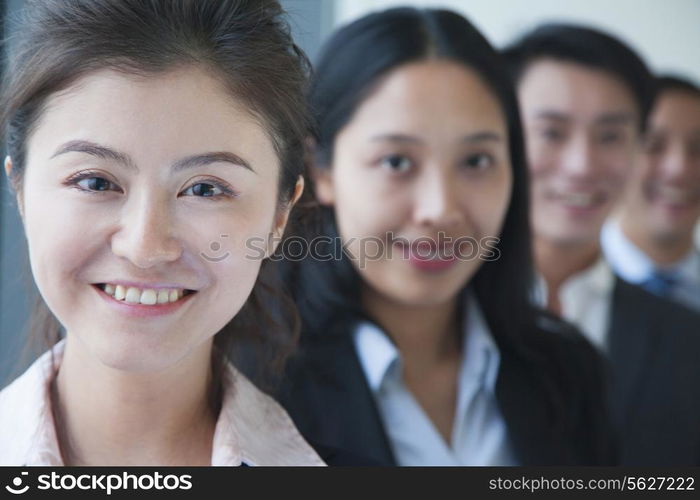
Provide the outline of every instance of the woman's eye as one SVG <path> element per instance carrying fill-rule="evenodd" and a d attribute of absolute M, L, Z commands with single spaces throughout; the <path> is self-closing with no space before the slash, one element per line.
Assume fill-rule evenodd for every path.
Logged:
<path fill-rule="evenodd" d="M 120 189 L 113 183 L 108 180 L 101 177 L 86 177 L 78 180 L 75 184 L 85 191 L 103 192 L 106 191 L 119 191 Z"/>
<path fill-rule="evenodd" d="M 488 168 L 492 166 L 495 162 L 494 158 L 489 154 L 482 153 L 478 153 L 467 156 L 464 162 L 464 166 L 471 170 L 483 170 Z"/>
<path fill-rule="evenodd" d="M 396 173 L 403 173 L 408 171 L 413 167 L 413 163 L 408 157 L 400 155 L 390 155 L 381 159 L 380 164 L 382 167 L 390 170 Z"/>
<path fill-rule="evenodd" d="M 182 194 L 187 196 L 208 197 L 215 197 L 224 194 L 224 190 L 214 184 L 201 182 L 193 185 L 186 189 Z"/>

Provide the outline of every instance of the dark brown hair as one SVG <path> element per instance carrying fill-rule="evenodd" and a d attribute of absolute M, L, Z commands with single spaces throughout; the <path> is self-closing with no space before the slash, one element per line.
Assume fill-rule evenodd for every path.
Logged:
<path fill-rule="evenodd" d="M 148 76 L 191 65 L 201 67 L 220 78 L 232 95 L 241 100 L 267 130 L 280 160 L 278 195 L 280 205 L 288 202 L 293 194 L 297 178 L 303 171 L 303 149 L 310 122 L 303 99 L 309 66 L 305 56 L 292 40 L 282 9 L 276 0 L 28 0 L 23 11 L 3 85 L 0 112 L 0 127 L 6 139 L 7 153 L 12 157 L 11 184 L 21 197 L 28 139 L 50 96 L 69 87 L 80 78 L 94 71 L 108 69 L 128 74 Z M 255 379 L 262 385 L 269 384 L 281 371 L 284 361 L 295 345 L 298 334 L 298 319 L 293 303 L 280 289 L 273 263 L 265 261 L 249 298 L 235 318 L 216 335 L 215 342 L 220 351 L 235 356 L 236 346 L 243 345 L 245 354 L 257 354 Z M 29 328 L 35 346 L 45 349 L 59 341 L 61 327 L 42 299 L 37 297 Z"/>

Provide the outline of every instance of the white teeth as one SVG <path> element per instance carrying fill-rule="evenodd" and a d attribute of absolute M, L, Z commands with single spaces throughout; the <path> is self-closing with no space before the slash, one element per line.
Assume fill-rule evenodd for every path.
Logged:
<path fill-rule="evenodd" d="M 104 292 L 118 300 L 134 304 L 150 305 L 163 304 L 171 302 L 176 302 L 184 296 L 184 289 L 162 289 L 158 290 L 150 289 L 141 289 L 134 287 L 125 287 L 121 285 L 105 284 L 103 287 Z"/>
<path fill-rule="evenodd" d="M 126 293 L 125 300 L 126 302 L 133 303 L 138 303 L 140 302 L 141 292 L 139 289 L 133 287 L 129 287 Z"/>
<path fill-rule="evenodd" d="M 686 190 L 668 187 L 662 187 L 658 189 L 659 196 L 668 202 L 676 204 L 681 204 L 689 202 L 692 198 L 692 193 Z"/>
<path fill-rule="evenodd" d="M 142 291 L 140 299 L 141 304 L 148 305 L 153 305 L 157 303 L 157 294 L 154 290 L 149 289 Z"/>
<path fill-rule="evenodd" d="M 166 290 L 159 290 L 157 297 L 157 303 L 160 304 L 168 303 L 169 301 L 169 292 Z"/>
<path fill-rule="evenodd" d="M 585 193 L 569 193 L 567 194 L 562 194 L 560 197 L 564 203 L 575 206 L 580 207 L 587 207 L 592 205 L 596 200 L 595 194 Z"/>

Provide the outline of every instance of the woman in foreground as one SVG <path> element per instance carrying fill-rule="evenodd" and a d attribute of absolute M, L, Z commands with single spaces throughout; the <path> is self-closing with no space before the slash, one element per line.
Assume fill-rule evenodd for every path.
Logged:
<path fill-rule="evenodd" d="M 38 0 L 29 2 L 3 92 L 1 124 L 8 142 L 5 170 L 15 190 L 27 238 L 33 275 L 41 295 L 32 334 L 43 339 L 49 349 L 19 378 L 0 393 L 0 465 L 323 465 L 279 405 L 258 390 L 225 359 L 232 339 L 248 336 L 271 346 L 286 347 L 293 337 L 293 325 L 279 321 L 286 305 L 266 276 L 267 262 L 249 256 L 247 241 L 273 241 L 284 232 L 289 212 L 303 190 L 301 153 L 308 125 L 303 96 L 305 60 L 291 40 L 278 3 L 272 0 Z M 269 310 L 281 311 L 272 323 Z"/>

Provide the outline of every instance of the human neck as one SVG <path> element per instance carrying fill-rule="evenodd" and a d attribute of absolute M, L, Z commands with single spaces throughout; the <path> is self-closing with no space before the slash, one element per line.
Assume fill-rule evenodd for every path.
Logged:
<path fill-rule="evenodd" d="M 547 285 L 547 309 L 560 316 L 562 311 L 559 295 L 560 289 L 564 282 L 575 274 L 586 269 L 595 263 L 600 256 L 601 252 L 599 241 L 595 239 L 589 242 L 567 245 L 544 238 L 536 237 L 534 244 L 534 254 L 537 269 L 544 279 Z"/>
<path fill-rule="evenodd" d="M 173 367 L 154 373 L 128 373 L 105 366 L 88 354 L 80 339 L 73 339 L 68 335 L 63 360 L 53 386 L 57 431 L 67 465 L 210 465 L 214 430 L 216 418 L 208 400 L 208 389 L 211 383 L 210 365 L 211 343 L 203 346 Z"/>
<path fill-rule="evenodd" d="M 633 217 L 623 215 L 620 221 L 620 228 L 627 239 L 638 248 L 658 266 L 663 267 L 675 264 L 684 258 L 693 249 L 693 236 L 692 231 L 675 237 L 663 238 L 655 237 L 644 227 L 640 224 L 635 222 Z"/>
<path fill-rule="evenodd" d="M 433 366 L 447 360 L 452 360 L 460 354 L 460 340 L 457 334 L 458 324 L 457 298 L 442 304 L 419 306 L 407 305 L 393 301 L 367 287 L 362 292 L 362 301 L 365 309 L 386 331 L 401 353 L 404 366 L 408 368 L 417 366 L 424 367 Z"/>

